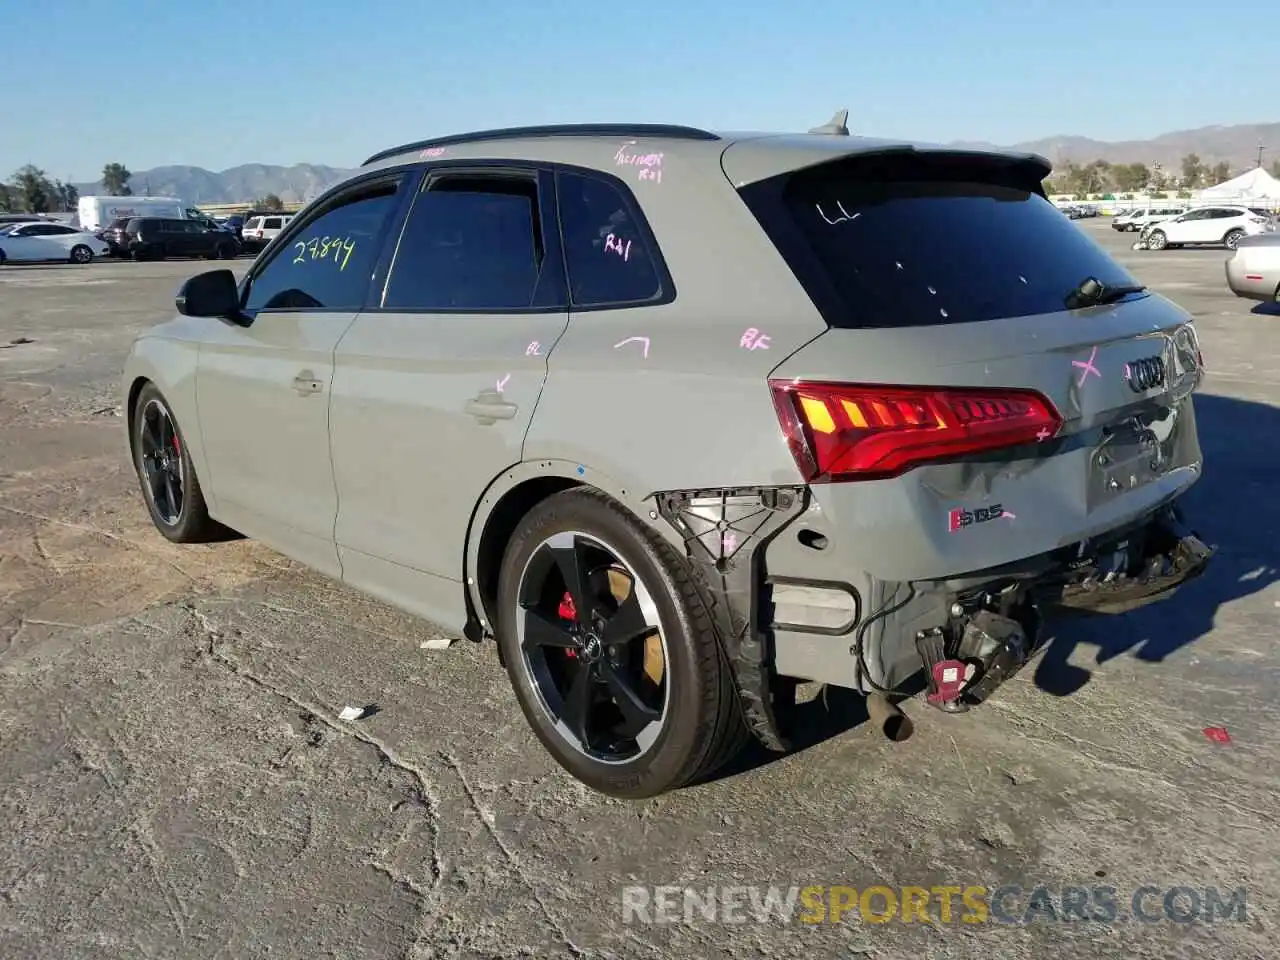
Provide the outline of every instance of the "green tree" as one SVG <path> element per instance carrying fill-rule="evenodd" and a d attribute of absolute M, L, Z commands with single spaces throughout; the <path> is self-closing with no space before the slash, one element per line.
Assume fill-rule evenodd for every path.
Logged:
<path fill-rule="evenodd" d="M 11 190 L 7 185 L 0 183 L 0 212 L 12 212 L 15 208 L 15 199 L 12 194 Z"/>
<path fill-rule="evenodd" d="M 70 212 L 77 210 L 79 197 L 78 190 L 74 185 L 68 182 L 55 181 L 55 189 L 60 207 L 64 211 Z"/>
<path fill-rule="evenodd" d="M 1231 173 L 1230 164 L 1224 160 L 1215 165 L 1211 170 L 1207 171 L 1207 177 L 1211 184 L 1219 184 L 1231 179 Z"/>
<path fill-rule="evenodd" d="M 1145 164 L 1140 163 L 1116 164 L 1112 169 L 1113 178 L 1117 189 L 1128 192 L 1142 191 L 1151 182 L 1151 172 Z"/>
<path fill-rule="evenodd" d="M 1182 157 L 1181 166 L 1183 185 L 1187 187 L 1196 187 L 1207 172 L 1206 168 L 1196 153 L 1191 153 Z"/>
<path fill-rule="evenodd" d="M 133 175 L 122 163 L 112 162 L 104 165 L 101 181 L 104 189 L 109 196 L 128 196 L 133 194 L 128 182 Z"/>
<path fill-rule="evenodd" d="M 56 201 L 55 190 L 44 171 L 29 163 L 18 170 L 11 179 L 13 191 L 17 196 L 17 205 L 23 212 L 40 213 L 48 212 Z"/>
<path fill-rule="evenodd" d="M 1101 193 L 1111 185 L 1113 177 L 1111 165 L 1105 161 L 1099 159 L 1083 167 L 1069 162 L 1064 176 L 1068 190 L 1087 199 L 1088 195 Z"/>
<path fill-rule="evenodd" d="M 270 211 L 281 211 L 285 208 L 283 202 L 279 196 L 273 193 L 270 193 L 256 202 L 255 208 Z"/>

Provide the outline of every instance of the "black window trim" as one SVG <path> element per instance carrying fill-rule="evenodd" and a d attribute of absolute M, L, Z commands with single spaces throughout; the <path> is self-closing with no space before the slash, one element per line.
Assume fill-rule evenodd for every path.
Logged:
<path fill-rule="evenodd" d="M 556 207 L 558 215 L 560 207 L 560 173 L 571 174 L 598 181 L 615 188 L 623 200 L 627 213 L 639 236 L 646 246 L 653 269 L 658 279 L 659 289 L 657 296 L 642 300 L 621 301 L 584 305 L 575 304 L 572 300 L 572 284 L 568 274 L 568 257 L 563 234 L 563 221 L 557 216 L 561 246 L 565 250 L 566 282 L 569 294 L 569 308 L 571 313 L 587 313 L 607 310 L 634 309 L 665 306 L 673 302 L 677 296 L 675 284 L 652 229 L 629 185 L 616 175 L 596 169 L 561 163 L 552 165 L 556 173 Z"/>
<path fill-rule="evenodd" d="M 294 214 L 268 246 L 269 256 L 259 257 L 246 273 L 239 287 L 239 302 L 246 319 L 243 324 L 248 327 L 262 314 L 329 313 L 353 313 L 368 309 L 373 301 L 374 291 L 380 289 L 385 271 L 387 238 L 399 233 L 406 209 L 407 184 L 417 182 L 412 170 L 398 168 L 385 168 L 343 181 L 317 198 L 303 209 Z M 317 218 L 351 195 L 365 192 L 379 184 L 395 184 L 396 190 L 391 212 L 383 224 L 381 236 L 373 243 L 376 251 L 373 269 L 361 303 L 353 307 L 315 307 L 258 309 L 251 311 L 244 307 L 253 283 L 259 275 L 292 245 L 292 237 L 303 231 Z"/>
<path fill-rule="evenodd" d="M 399 166 L 393 169 L 412 171 L 413 188 L 407 195 L 393 237 L 388 239 L 381 258 L 378 282 L 363 313 L 440 315 L 536 315 L 565 313 L 569 310 L 567 273 L 555 196 L 552 165 L 542 162 L 505 159 L 456 159 Z M 467 176 L 533 180 L 537 190 L 539 223 L 543 250 L 543 269 L 558 269 L 556 304 L 513 308 L 449 308 L 415 309 L 383 306 L 391 273 L 414 204 L 437 181 Z M 557 229 L 548 229 L 553 223 Z"/>

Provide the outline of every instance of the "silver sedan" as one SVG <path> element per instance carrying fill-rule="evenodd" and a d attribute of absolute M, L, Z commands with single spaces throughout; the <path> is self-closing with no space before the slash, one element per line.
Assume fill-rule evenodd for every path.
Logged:
<path fill-rule="evenodd" d="M 1231 257 L 1227 259 L 1225 268 L 1228 287 L 1239 297 L 1262 301 L 1280 301 L 1280 232 L 1270 232 L 1241 239 Z"/>

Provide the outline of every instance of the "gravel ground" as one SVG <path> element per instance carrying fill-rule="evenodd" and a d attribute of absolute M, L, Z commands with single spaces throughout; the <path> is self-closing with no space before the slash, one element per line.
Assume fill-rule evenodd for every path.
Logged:
<path fill-rule="evenodd" d="M 722 780 L 639 804 L 594 796 L 558 769 L 527 730 L 490 645 L 428 649 L 434 628 L 310 573 L 254 542 L 176 548 L 151 529 L 125 454 L 117 375 L 133 335 L 169 312 L 178 282 L 204 265 L 184 262 L 0 268 L 0 820 L 0 958 L 785 957 L 1275 957 L 1280 738 L 1276 738 L 1280 551 L 1280 313 L 1232 298 L 1224 289 L 1221 251 L 1135 252 L 1101 220 L 1081 222 L 1149 284 L 1196 313 L 1210 376 L 1196 403 L 1208 470 L 1190 498 L 1192 521 L 1221 550 L 1209 574 L 1167 602 L 1129 615 L 1063 623 L 1045 655 L 980 710 L 952 718 L 910 703 L 915 737 L 892 745 L 869 728 L 856 700 L 833 691 L 811 703 L 812 733 L 804 749 L 777 761 L 753 753 Z M 1020 886 L 984 924 L 933 914 L 934 921 L 800 923 L 713 922 L 696 913 L 672 923 L 622 922 L 627 886 L 890 886 Z M 1041 884 L 1061 913 L 1064 886 L 1114 887 L 1122 920 L 1019 923 Z M 1246 918 L 1178 923 L 1159 916 L 1164 890 L 1246 889 Z M 1156 923 L 1128 917 L 1133 892 L 1158 887 L 1144 902 Z M 377 705 L 364 720 L 338 720 L 346 705 Z M 1203 728 L 1225 727 L 1231 742 L 1214 742 Z"/>

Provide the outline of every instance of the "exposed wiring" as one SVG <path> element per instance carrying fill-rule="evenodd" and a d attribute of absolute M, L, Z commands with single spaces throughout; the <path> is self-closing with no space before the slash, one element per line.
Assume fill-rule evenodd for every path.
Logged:
<path fill-rule="evenodd" d="M 888 602 L 863 622 L 856 633 L 853 647 L 860 676 L 875 691 L 884 694 L 896 693 L 896 689 L 886 688 L 871 679 L 864 653 L 864 638 L 871 626 L 879 620 L 900 610 L 913 600 L 916 592 L 914 586 L 911 582 L 907 582 L 908 592 L 907 597 L 895 606 L 886 608 Z"/>

